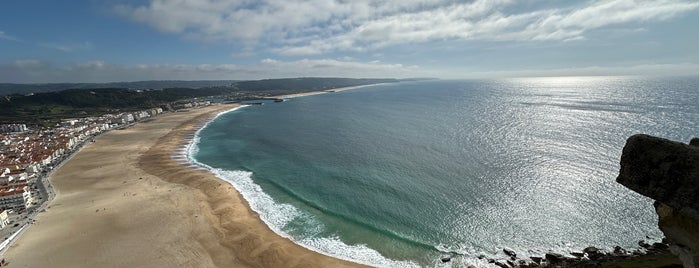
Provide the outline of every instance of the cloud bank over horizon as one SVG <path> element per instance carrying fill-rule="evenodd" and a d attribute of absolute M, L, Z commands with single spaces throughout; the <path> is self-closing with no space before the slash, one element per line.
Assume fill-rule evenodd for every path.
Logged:
<path fill-rule="evenodd" d="M 70 65 L 59 65 L 36 60 L 20 60 L 10 63 L 0 63 L 0 83 L 88 83 L 121 82 L 153 80 L 250 80 L 299 77 L 338 77 L 361 78 L 428 78 L 461 79 L 531 77 L 556 76 L 626 76 L 630 75 L 657 76 L 680 76 L 697 75 L 692 70 L 699 70 L 699 64 L 690 63 L 674 64 L 648 64 L 622 67 L 592 66 L 576 68 L 552 69 L 512 70 L 473 72 L 467 74 L 444 71 L 425 71 L 416 66 L 403 66 L 399 64 L 386 64 L 378 62 L 356 62 L 327 59 L 323 60 L 303 60 L 288 62 L 266 59 L 257 64 L 249 65 L 221 64 L 201 64 L 195 65 L 187 64 L 121 65 L 98 61 L 93 61 Z"/>
<path fill-rule="evenodd" d="M 105 81 L 165 79 L 250 79 L 303 76 L 382 77 L 434 77 L 455 78 L 512 76 L 585 75 L 699 75 L 699 36 L 694 28 L 699 22 L 699 2 L 691 0 L 526 1 L 500 0 L 455 1 L 451 0 L 417 0 L 395 1 L 361 0 L 352 1 L 332 0 L 153 0 L 141 1 L 114 0 L 105 2 L 35 3 L 31 1 L 10 1 L 6 10 L 0 12 L 7 22 L 0 23 L 0 50 L 8 52 L 0 57 L 0 82 Z M 48 10 L 36 16 L 45 20 L 26 21 L 26 12 Z"/>
<path fill-rule="evenodd" d="M 540 41 L 570 41 L 584 39 L 588 30 L 628 23 L 663 21 L 699 8 L 699 2 L 670 0 L 654 1 L 621 0 L 569 3 L 562 7 L 543 7 L 521 10 L 522 1 L 506 0 L 480 0 L 464 3 L 442 0 L 380 1 L 374 0 L 342 1 L 320 0 L 301 0 L 281 1 L 269 0 L 250 2 L 237 0 L 223 1 L 214 0 L 183 1 L 152 0 L 149 5 L 135 7 L 126 5 L 115 6 L 118 13 L 167 33 L 174 33 L 193 38 L 216 41 L 242 42 L 250 46 L 267 46 L 277 53 L 287 55 L 312 55 L 336 51 L 365 51 L 407 43 L 422 43 L 437 40 Z"/>
<path fill-rule="evenodd" d="M 91 61 L 78 64 L 57 66 L 51 63 L 37 60 L 20 60 L 10 63 L 0 64 L 0 81 L 10 83 L 23 83 L 28 80 L 34 83 L 65 82 L 107 82 L 157 80 L 238 80 L 301 77 L 307 76 L 326 77 L 385 78 L 391 77 L 398 78 L 418 77 L 428 73 L 420 72 L 417 66 L 404 66 L 400 64 L 385 64 L 377 61 L 371 62 L 358 62 L 327 59 L 321 60 L 312 60 L 306 59 L 290 62 L 281 61 L 272 59 L 265 59 L 256 64 L 245 65 L 225 64 L 157 64 L 121 65 L 109 63 L 102 61 Z"/>

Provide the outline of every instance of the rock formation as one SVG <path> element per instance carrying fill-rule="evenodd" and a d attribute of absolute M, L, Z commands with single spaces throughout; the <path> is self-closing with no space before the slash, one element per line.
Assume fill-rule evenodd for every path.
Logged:
<path fill-rule="evenodd" d="M 655 207 L 659 217 L 659 227 L 665 235 L 671 251 L 680 257 L 685 267 L 699 267 L 699 139 L 693 138 L 689 145 L 660 138 L 639 134 L 630 137 L 625 145 L 621 159 L 621 167 L 617 182 L 643 195 L 656 200 Z"/>

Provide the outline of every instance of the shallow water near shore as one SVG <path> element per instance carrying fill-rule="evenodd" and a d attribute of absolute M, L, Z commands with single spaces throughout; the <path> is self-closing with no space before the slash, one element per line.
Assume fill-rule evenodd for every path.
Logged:
<path fill-rule="evenodd" d="M 628 135 L 644 133 L 685 142 L 699 133 L 699 78 L 569 77 L 446 81 L 440 80 L 379 85 L 346 91 L 296 98 L 283 102 L 243 108 L 218 116 L 198 133 L 189 154 L 192 159 L 232 183 L 271 229 L 306 247 L 332 256 L 377 266 L 436 266 L 442 251 L 459 253 L 456 264 L 474 262 L 479 255 L 502 257 L 502 247 L 513 248 L 520 256 L 541 255 L 550 250 L 566 253 L 590 246 L 635 248 L 639 239 L 661 238 L 651 201 L 615 183 L 622 148 Z"/>

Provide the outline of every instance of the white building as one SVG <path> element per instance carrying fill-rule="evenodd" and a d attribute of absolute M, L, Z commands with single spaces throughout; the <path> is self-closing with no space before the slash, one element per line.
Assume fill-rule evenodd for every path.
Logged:
<path fill-rule="evenodd" d="M 27 164 L 24 168 L 27 172 L 36 173 L 40 172 L 39 171 L 39 168 L 37 164 L 33 163 L 29 163 L 31 164 Z"/>
<path fill-rule="evenodd" d="M 0 189 L 0 209 L 12 209 L 16 211 L 21 211 L 26 209 L 30 205 L 31 201 L 31 194 L 29 186 L 24 186 L 12 187 Z"/>
<path fill-rule="evenodd" d="M 0 126 L 0 133 L 20 132 L 23 132 L 28 130 L 28 127 L 27 129 L 26 124 L 3 124 L 1 125 Z"/>
<path fill-rule="evenodd" d="M 0 229 L 4 228 L 5 227 L 9 224 L 9 219 L 8 210 L 2 210 L 2 212 L 0 212 Z"/>
<path fill-rule="evenodd" d="M 134 121 L 134 118 L 132 114 L 130 113 L 126 113 L 122 115 L 121 115 L 117 121 L 117 123 L 121 124 L 125 124 L 130 123 Z"/>
<path fill-rule="evenodd" d="M 137 120 L 142 120 L 151 116 L 149 114 L 147 111 L 139 111 L 141 112 L 137 112 L 133 113 L 133 117 Z"/>
<path fill-rule="evenodd" d="M 27 179 L 27 173 L 25 172 L 6 172 L 8 173 L 2 172 L 4 173 L 0 175 L 0 184 L 10 184 L 15 182 L 16 181 L 22 181 L 22 180 L 26 181 Z"/>

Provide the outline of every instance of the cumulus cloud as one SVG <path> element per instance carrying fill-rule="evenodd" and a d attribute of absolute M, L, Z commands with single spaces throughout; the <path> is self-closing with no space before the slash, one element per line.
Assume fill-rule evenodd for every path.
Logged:
<path fill-rule="evenodd" d="M 691 11 L 699 9 L 699 2 L 691 0 L 623 0 L 569 2 L 563 7 L 536 7 L 511 0 L 477 0 L 464 3 L 446 0 L 416 0 L 394 1 L 366 0 L 345 1 L 339 0 L 289 0 L 285 1 L 269 0 L 254 1 L 246 0 L 152 0 L 147 4 L 138 6 L 122 5 L 115 7 L 118 13 L 151 26 L 163 32 L 174 33 L 193 38 L 244 43 L 248 47 L 264 47 L 285 55 L 309 55 L 337 51 L 366 51 L 399 44 L 428 42 L 438 40 L 538 41 L 547 40 L 566 41 L 583 40 L 590 30 L 618 25 L 666 20 Z"/>
<path fill-rule="evenodd" d="M 265 59 L 253 64 L 246 65 L 228 64 L 155 64 L 119 65 L 101 61 L 93 61 L 70 65 L 57 66 L 49 62 L 34 60 L 19 60 L 8 63 L 0 63 L 0 81 L 12 83 L 78 82 L 103 82 L 149 80 L 237 80 L 310 76 L 321 77 L 344 77 L 367 78 L 406 77 L 425 76 L 430 74 L 416 66 L 406 66 L 399 64 L 391 64 L 375 61 L 371 62 L 347 61 L 332 59 L 307 59 L 292 61 L 284 61 L 273 59 Z"/>

